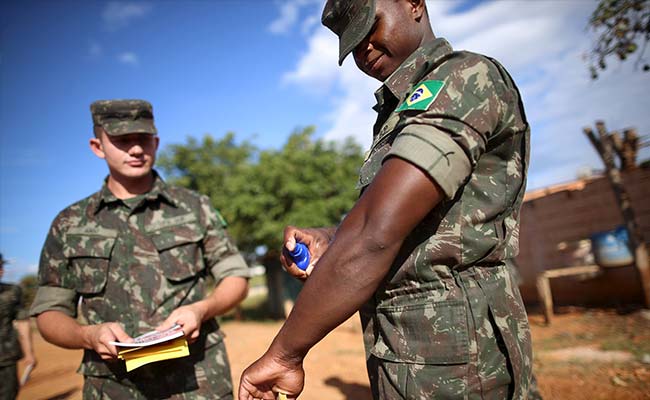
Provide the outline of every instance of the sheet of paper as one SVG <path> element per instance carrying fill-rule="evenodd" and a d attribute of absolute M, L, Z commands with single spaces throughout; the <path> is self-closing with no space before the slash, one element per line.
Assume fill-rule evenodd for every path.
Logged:
<path fill-rule="evenodd" d="M 175 339 L 184 335 L 181 325 L 175 325 L 164 331 L 152 331 L 134 338 L 134 342 L 119 342 L 113 341 L 109 344 L 120 347 L 142 347 L 154 345 Z"/>
<path fill-rule="evenodd" d="M 34 364 L 30 364 L 26 366 L 20 379 L 20 386 L 24 386 L 25 384 L 29 379 L 32 371 L 34 367 Z"/>
<path fill-rule="evenodd" d="M 168 342 L 152 346 L 136 348 L 125 348 L 118 353 L 118 358 L 125 361 L 127 373 L 141 366 L 154 362 L 188 356 L 189 354 L 189 348 L 186 340 L 183 336 Z"/>

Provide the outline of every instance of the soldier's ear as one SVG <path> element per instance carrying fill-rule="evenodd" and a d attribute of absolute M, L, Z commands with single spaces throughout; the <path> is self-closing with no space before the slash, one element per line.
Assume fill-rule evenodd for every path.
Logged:
<path fill-rule="evenodd" d="M 413 15 L 414 19 L 419 22 L 426 11 L 426 0 L 409 0 L 411 4 L 411 8 Z"/>
<path fill-rule="evenodd" d="M 98 157 L 104 159 L 105 155 L 102 144 L 101 139 L 97 138 L 92 138 L 89 140 L 89 144 L 92 152 Z"/>

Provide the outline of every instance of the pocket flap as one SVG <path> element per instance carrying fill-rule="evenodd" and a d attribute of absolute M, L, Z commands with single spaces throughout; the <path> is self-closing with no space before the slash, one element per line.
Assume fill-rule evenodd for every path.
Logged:
<path fill-rule="evenodd" d="M 180 225 L 170 226 L 150 233 L 150 237 L 156 248 L 159 254 L 161 262 L 161 267 L 166 278 L 172 281 L 183 281 L 194 277 L 204 269 L 204 264 L 202 258 L 201 242 L 205 235 L 205 233 L 198 224 L 192 223 Z"/>
<path fill-rule="evenodd" d="M 64 241 L 63 253 L 66 258 L 78 258 L 82 257 L 103 258 L 109 258 L 118 234 L 117 230 L 94 227 L 75 227 L 70 229 L 66 233 L 66 237 Z"/>
<path fill-rule="evenodd" d="M 190 243 L 199 242 L 204 236 L 203 230 L 196 224 L 186 224 L 182 225 L 169 226 L 164 229 L 157 230 L 149 233 L 151 239 L 159 252 Z"/>
<path fill-rule="evenodd" d="M 409 305 L 378 308 L 376 317 L 378 336 L 377 340 L 371 352 L 377 357 L 390 361 L 420 364 L 463 364 L 469 362 L 469 339 L 465 304 L 458 300 L 424 303 Z"/>

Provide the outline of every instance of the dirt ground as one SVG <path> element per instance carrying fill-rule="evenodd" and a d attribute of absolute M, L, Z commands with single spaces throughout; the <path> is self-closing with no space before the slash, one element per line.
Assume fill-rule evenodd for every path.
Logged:
<path fill-rule="evenodd" d="M 544 399 L 596 400 L 601 399 L 650 399 L 650 311 L 581 310 L 569 309 L 557 314 L 552 326 L 544 326 L 542 316 L 536 315 L 530 316 L 535 354 L 535 370 Z M 369 400 L 370 396 L 365 369 L 361 333 L 355 316 L 327 337 L 310 352 L 305 365 L 307 375 L 305 388 L 300 400 Z M 81 399 L 82 377 L 75 373 L 81 357 L 81 351 L 64 350 L 48 344 L 35 332 L 35 348 L 39 363 L 19 395 L 18 400 L 37 399 Z M 227 321 L 223 325 L 233 372 L 233 380 L 237 382 L 243 369 L 263 352 L 280 326 L 278 322 L 243 322 Z"/>

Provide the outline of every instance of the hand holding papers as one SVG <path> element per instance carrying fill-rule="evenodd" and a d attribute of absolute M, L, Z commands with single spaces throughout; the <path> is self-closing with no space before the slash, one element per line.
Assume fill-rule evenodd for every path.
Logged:
<path fill-rule="evenodd" d="M 118 348 L 118 358 L 125 361 L 127 372 L 152 362 L 183 357 L 189 355 L 189 349 L 181 325 L 176 325 L 164 331 L 151 331 L 135 338 L 133 342 L 129 343 L 121 342 L 109 342 Z"/>
<path fill-rule="evenodd" d="M 33 364 L 29 364 L 26 366 L 20 379 L 20 386 L 24 386 L 29 379 L 32 371 L 35 366 L 35 364 L 31 363 Z"/>

